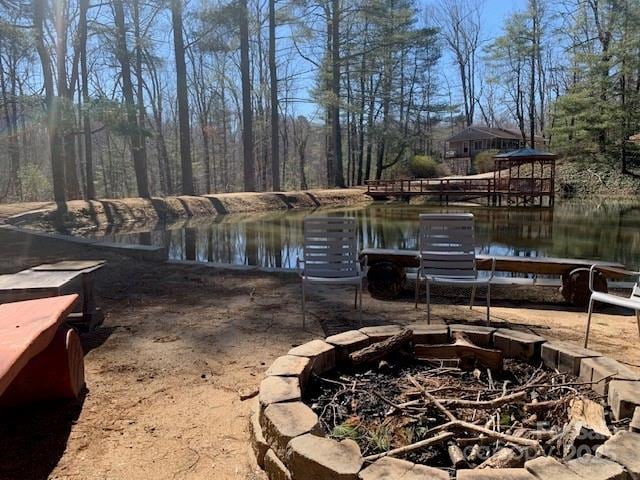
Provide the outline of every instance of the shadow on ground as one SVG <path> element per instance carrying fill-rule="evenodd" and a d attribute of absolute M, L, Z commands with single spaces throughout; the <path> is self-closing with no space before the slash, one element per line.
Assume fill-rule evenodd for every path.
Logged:
<path fill-rule="evenodd" d="M 0 477 L 4 480 L 36 480 L 47 479 L 64 453 L 72 427 L 79 416 L 84 402 L 84 394 L 79 400 L 71 402 L 58 402 L 47 405 L 5 410 L 0 413 Z"/>

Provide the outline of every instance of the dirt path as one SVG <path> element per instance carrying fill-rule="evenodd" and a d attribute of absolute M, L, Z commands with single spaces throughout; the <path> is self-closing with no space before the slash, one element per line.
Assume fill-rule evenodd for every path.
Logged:
<path fill-rule="evenodd" d="M 247 427 L 252 401 L 241 401 L 238 391 L 255 389 L 268 365 L 291 347 L 316 337 L 355 326 L 351 295 L 321 294 L 309 303 L 313 323 L 308 332 L 300 329 L 299 286 L 295 276 L 286 274 L 263 274 L 151 263 L 82 250 L 43 240 L 25 243 L 0 231 L 1 256 L 0 269 L 3 273 L 58 258 L 107 258 L 109 264 L 98 279 L 99 300 L 107 314 L 103 328 L 91 335 L 83 335 L 88 391 L 81 404 L 47 406 L 36 410 L 5 412 L 0 417 L 0 479 L 212 479 L 258 479 L 250 458 Z M 546 290 L 533 292 L 546 303 L 531 303 L 532 292 L 496 289 L 493 316 L 497 324 L 513 323 L 517 328 L 530 328 L 548 337 L 581 341 L 585 316 L 582 312 L 566 311 L 558 296 Z M 640 364 L 635 316 L 627 315 L 596 315 L 591 346 L 628 363 Z M 410 294 L 396 302 L 380 302 L 365 296 L 365 324 L 423 322 L 424 310 L 414 310 Z M 470 313 L 463 298 L 441 299 L 434 309 L 435 321 L 482 321 L 485 312 L 479 307 Z"/>

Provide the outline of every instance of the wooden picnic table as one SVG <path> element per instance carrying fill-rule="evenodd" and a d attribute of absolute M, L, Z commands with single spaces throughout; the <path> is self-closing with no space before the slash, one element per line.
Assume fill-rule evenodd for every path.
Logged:
<path fill-rule="evenodd" d="M 8 406 L 23 405 L 45 400 L 77 398 L 84 384 L 84 373 L 83 350 L 76 331 L 63 323 L 80 298 L 76 294 L 46 298 L 9 303 L 0 305 L 0 406 Z"/>
<path fill-rule="evenodd" d="M 491 259 L 496 258 L 495 271 L 502 272 L 560 277 L 562 281 L 562 294 L 566 300 L 578 306 L 584 306 L 588 301 L 590 293 L 588 286 L 589 268 L 595 263 L 616 268 L 625 268 L 621 264 L 613 262 L 603 262 L 581 259 L 573 259 L 549 257 L 534 257 L 477 255 L 477 270 L 486 271 L 491 269 Z M 368 280 L 369 290 L 372 295 L 381 298 L 395 298 L 405 286 L 407 268 L 417 268 L 419 264 L 418 256 L 420 251 L 413 250 L 387 249 L 368 248 L 361 250 L 361 258 L 366 256 L 369 267 Z M 621 278 L 617 274 L 606 271 L 596 277 L 596 289 L 606 291 L 607 287 L 606 278 Z M 495 277 L 497 283 L 506 283 L 499 277 Z"/>
<path fill-rule="evenodd" d="M 12 274 L 0 275 L 0 303 L 11 302 L 77 293 L 81 300 L 78 307 L 78 311 L 68 316 L 68 321 L 75 326 L 87 330 L 93 330 L 102 323 L 104 316 L 100 308 L 96 306 L 94 286 L 94 273 L 103 268 L 106 262 L 102 260 L 84 260 L 80 261 L 62 261 L 54 263 L 44 264 Z"/>

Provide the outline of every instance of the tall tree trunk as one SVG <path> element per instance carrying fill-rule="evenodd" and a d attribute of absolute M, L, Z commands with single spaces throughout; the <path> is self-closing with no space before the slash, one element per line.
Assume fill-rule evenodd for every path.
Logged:
<path fill-rule="evenodd" d="M 114 14 L 114 20 L 116 28 L 116 54 L 121 67 L 122 92 L 127 110 L 127 119 L 130 129 L 135 131 L 129 133 L 133 161 L 136 178 L 138 194 L 139 196 L 148 198 L 150 196 L 146 162 L 140 142 L 140 137 L 137 126 L 136 104 L 135 103 L 131 78 L 131 69 L 128 52 L 123 4 L 122 0 L 113 0 L 112 3 Z"/>
<path fill-rule="evenodd" d="M 134 37 L 135 47 L 135 65 L 136 87 L 138 128 L 140 149 L 145 165 L 147 164 L 147 156 L 145 128 L 146 124 L 146 113 L 144 101 L 143 88 L 144 81 L 143 74 L 143 60 L 142 41 L 140 31 L 140 19 L 139 0 L 133 0 L 132 4 L 133 10 Z"/>
<path fill-rule="evenodd" d="M 36 48 L 41 64 L 47 111 L 47 127 L 49 139 L 54 198 L 58 204 L 63 204 L 66 200 L 65 177 L 65 170 L 60 133 L 58 129 L 60 122 L 60 116 L 54 89 L 54 80 L 52 70 L 51 58 L 44 41 L 44 11 L 45 3 L 41 0 L 32 0 L 32 12 L 34 28 L 34 37 Z"/>
<path fill-rule="evenodd" d="M 342 144 L 340 118 L 340 37 L 339 33 L 340 19 L 340 15 L 339 0 L 332 0 L 332 36 L 332 91 L 333 95 L 332 114 L 332 139 L 334 158 L 334 169 L 335 177 L 333 181 L 333 185 L 341 188 L 345 187 L 343 171 L 342 152 Z"/>
<path fill-rule="evenodd" d="M 270 81 L 271 125 L 271 155 L 272 177 L 272 186 L 274 191 L 281 191 L 280 179 L 279 136 L 279 115 L 278 92 L 278 86 L 276 64 L 276 30 L 275 7 L 275 0 L 269 0 L 269 59 Z"/>
<path fill-rule="evenodd" d="M 176 69 L 176 82 L 178 109 L 179 135 L 182 181 L 182 193 L 185 195 L 194 195 L 194 187 L 192 167 L 190 134 L 187 77 L 184 48 L 182 13 L 182 0 L 171 0 L 171 6 L 174 46 Z"/>
<path fill-rule="evenodd" d="M 251 98 L 251 84 L 249 58 L 249 41 L 247 0 L 238 0 L 239 14 L 240 40 L 241 60 L 240 64 L 241 68 L 242 96 L 242 112 L 243 130 L 242 134 L 243 144 L 243 155 L 244 165 L 243 171 L 244 191 L 255 191 L 255 166 L 254 147 L 253 124 Z"/>
<path fill-rule="evenodd" d="M 94 199 L 96 195 L 94 180 L 92 138 L 90 116 L 86 109 L 89 102 L 87 54 L 87 14 L 90 0 L 79 0 L 80 16 L 79 22 L 80 62 L 82 87 L 82 98 L 85 108 L 82 116 L 83 120 L 84 154 L 85 152 L 85 170 L 86 182 L 85 191 L 87 199 Z"/>

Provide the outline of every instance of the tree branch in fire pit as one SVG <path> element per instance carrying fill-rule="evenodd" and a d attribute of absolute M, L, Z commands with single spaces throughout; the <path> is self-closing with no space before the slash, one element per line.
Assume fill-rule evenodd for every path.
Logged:
<path fill-rule="evenodd" d="M 380 359 L 397 350 L 412 339 L 413 335 L 413 331 L 410 329 L 405 329 L 400 332 L 387 339 L 351 353 L 349 357 L 351 362 L 354 366 L 371 363 Z"/>

